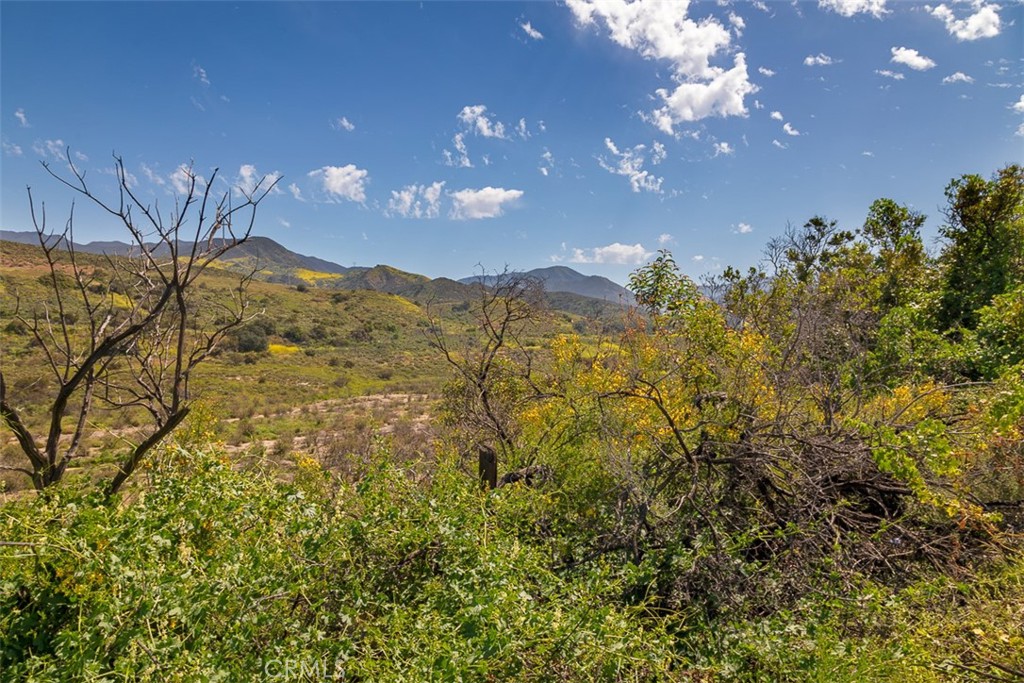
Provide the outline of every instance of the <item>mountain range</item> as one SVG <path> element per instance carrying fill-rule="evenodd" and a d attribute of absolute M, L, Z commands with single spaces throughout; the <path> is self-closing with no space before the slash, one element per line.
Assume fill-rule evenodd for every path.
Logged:
<path fill-rule="evenodd" d="M 257 269 L 259 278 L 287 284 L 344 289 L 366 289 L 396 294 L 414 300 L 463 300 L 469 298 L 476 285 L 492 286 L 500 275 L 478 275 L 455 280 L 443 277 L 433 279 L 384 265 L 369 267 L 346 267 L 320 258 L 298 254 L 267 237 L 252 236 L 229 252 L 221 260 L 225 267 L 241 270 Z M 565 311 L 583 309 L 598 311 L 605 307 L 578 301 L 577 297 L 599 300 L 608 304 L 629 305 L 634 302 L 632 293 L 607 278 L 595 275 L 587 276 L 565 266 L 554 266 L 517 273 L 543 281 L 550 303 Z M 132 245 L 117 241 L 95 241 L 74 246 L 79 252 L 96 254 L 127 255 L 132 251 Z M 33 231 L 14 231 L 0 230 L 0 240 L 37 245 L 39 236 Z"/>

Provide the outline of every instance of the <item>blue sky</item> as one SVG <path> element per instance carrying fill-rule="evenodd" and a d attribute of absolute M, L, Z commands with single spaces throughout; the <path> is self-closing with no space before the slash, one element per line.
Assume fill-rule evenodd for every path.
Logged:
<path fill-rule="evenodd" d="M 489 270 L 562 264 L 620 281 L 661 248 L 669 248 L 689 275 L 757 263 L 766 240 L 818 213 L 856 229 L 872 200 L 885 195 L 928 214 L 927 237 L 936 236 L 945 184 L 960 173 L 990 174 L 1003 165 L 1024 159 L 1024 3 L 1006 0 L 922 4 L 890 0 L 827 0 L 799 2 L 644 2 L 569 0 L 564 2 L 214 3 L 2 3 L 0 227 L 30 229 L 25 186 L 46 203 L 52 225 L 63 225 L 72 197 L 40 168 L 69 146 L 99 195 L 114 191 L 111 152 L 122 156 L 140 194 L 170 208 L 181 163 L 189 163 L 205 178 L 218 166 L 217 192 L 264 175 L 282 175 L 277 191 L 261 205 L 255 230 L 297 251 L 349 265 L 387 264 L 431 276 L 465 276 L 479 264 Z M 78 204 L 76 240 L 123 239 L 122 232 Z"/>

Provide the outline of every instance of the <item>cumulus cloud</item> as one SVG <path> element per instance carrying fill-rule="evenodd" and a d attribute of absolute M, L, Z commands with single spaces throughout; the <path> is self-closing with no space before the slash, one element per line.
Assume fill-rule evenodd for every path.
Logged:
<path fill-rule="evenodd" d="M 613 174 L 627 177 L 633 192 L 647 191 L 660 194 L 663 178 L 658 177 L 643 169 L 647 159 L 646 146 L 642 144 L 637 145 L 630 149 L 620 150 L 610 138 L 605 138 L 605 145 L 612 157 L 610 161 L 604 157 L 597 157 L 599 165 L 605 170 Z M 663 152 L 663 148 L 661 152 L 655 152 L 659 157 Z"/>
<path fill-rule="evenodd" d="M 603 264 L 634 265 L 642 264 L 654 254 L 644 248 L 641 243 L 629 245 L 616 242 L 605 246 L 584 249 L 574 248 L 569 261 L 576 263 Z"/>
<path fill-rule="evenodd" d="M 487 107 L 483 105 L 464 106 L 458 115 L 458 119 L 465 125 L 467 129 L 482 137 L 506 139 L 506 130 L 504 124 L 495 120 L 487 114 Z"/>
<path fill-rule="evenodd" d="M 291 194 L 293 198 L 301 202 L 305 202 L 306 200 L 302 193 L 301 189 L 299 187 L 296 183 L 292 183 L 288 185 L 288 189 Z"/>
<path fill-rule="evenodd" d="M 757 87 L 749 81 L 744 54 L 739 52 L 734 59 L 734 67 L 727 71 L 719 69 L 715 75 L 705 82 L 685 82 L 678 85 L 670 92 L 666 89 L 659 89 L 655 92 L 664 102 L 664 106 L 652 112 L 650 119 L 659 129 L 668 134 L 672 134 L 674 124 L 697 121 L 709 117 L 748 116 L 743 97 L 758 91 Z"/>
<path fill-rule="evenodd" d="M 479 189 L 465 189 L 450 193 L 454 205 L 449 215 L 454 219 L 462 220 L 492 218 L 501 216 L 506 205 L 522 197 L 524 192 L 520 190 L 489 187 Z"/>
<path fill-rule="evenodd" d="M 880 18 L 889 12 L 886 9 L 886 0 L 819 0 L 818 4 L 821 8 L 829 10 L 839 14 L 845 17 L 850 17 L 860 13 L 865 13 L 870 14 L 876 18 Z"/>
<path fill-rule="evenodd" d="M 405 218 L 428 219 L 437 218 L 440 214 L 440 200 L 445 181 L 438 181 L 428 185 L 411 184 L 399 190 L 392 192 L 385 215 L 390 216 L 400 216 Z"/>
<path fill-rule="evenodd" d="M 943 3 L 935 7 L 926 6 L 927 10 L 935 17 L 943 21 L 949 33 L 959 41 L 971 41 L 983 38 L 994 37 L 1001 33 L 1001 24 L 998 5 L 984 2 L 984 0 L 976 0 L 971 3 L 976 12 L 964 19 L 958 19 L 952 10 Z"/>
<path fill-rule="evenodd" d="M 776 75 L 775 71 L 765 67 L 759 67 L 758 72 L 762 75 L 766 77 L 772 77 Z"/>
<path fill-rule="evenodd" d="M 737 232 L 740 234 L 748 234 L 753 231 L 753 227 L 749 224 L 744 222 L 740 222 L 737 226 Z"/>
<path fill-rule="evenodd" d="M 784 124 L 783 129 L 786 134 L 792 136 L 798 136 L 802 134 L 796 129 L 788 122 Z"/>
<path fill-rule="evenodd" d="M 1024 137 L 1024 123 L 1022 123 L 1018 128 L 1015 133 L 1015 137 L 1016 136 Z"/>
<path fill-rule="evenodd" d="M 892 57 L 890 62 L 902 64 L 914 70 L 922 71 L 930 69 L 937 65 L 933 60 L 918 53 L 917 50 L 904 47 L 893 47 L 891 50 Z"/>
<path fill-rule="evenodd" d="M 731 12 L 730 12 L 728 16 L 729 20 L 737 34 L 737 35 L 741 35 L 746 26 L 744 21 L 742 17 Z"/>
<path fill-rule="evenodd" d="M 746 95 L 756 92 L 757 87 L 749 81 L 744 53 L 737 53 L 733 59 L 733 67 L 727 70 L 711 63 L 712 59 L 728 52 L 732 36 L 729 30 L 714 17 L 705 17 L 698 22 L 688 17 L 689 2 L 665 2 L 661 0 L 611 0 L 600 2 L 593 0 L 566 0 L 578 23 L 584 26 L 602 25 L 607 29 L 609 38 L 618 45 L 635 51 L 646 59 L 671 62 L 675 88 L 661 88 L 655 92 L 664 104 L 649 115 L 649 120 L 670 135 L 675 124 L 711 117 L 747 116 L 743 100 Z"/>
<path fill-rule="evenodd" d="M 539 172 L 544 176 L 548 176 L 554 167 L 554 159 L 552 153 L 545 147 L 541 157 L 541 161 L 538 167 Z"/>
<path fill-rule="evenodd" d="M 5 141 L 1 143 L 5 155 L 10 156 L 22 156 L 23 153 L 22 149 L 19 145 L 11 143 Z"/>
<path fill-rule="evenodd" d="M 1010 106 L 1015 112 L 1024 114 L 1024 95 L 1022 95 L 1020 100 Z"/>
<path fill-rule="evenodd" d="M 14 113 L 15 118 L 19 120 L 19 125 L 22 127 L 30 127 L 27 117 L 23 108 L 18 108 Z"/>
<path fill-rule="evenodd" d="M 820 52 L 818 55 L 810 55 L 805 58 L 803 62 L 805 66 L 828 66 L 839 62 L 830 56 Z"/>
<path fill-rule="evenodd" d="M 730 155 L 734 154 L 735 150 L 728 142 L 715 142 L 714 145 L 714 156 L 725 155 Z"/>
<path fill-rule="evenodd" d="M 364 203 L 366 198 L 365 191 L 365 184 L 368 180 L 368 170 L 360 169 L 352 164 L 343 166 L 327 166 L 308 172 L 308 177 L 320 182 L 323 189 L 333 201 L 342 200 Z"/>
<path fill-rule="evenodd" d="M 781 121 L 784 119 L 783 114 L 779 111 L 772 111 L 770 114 L 770 118 L 774 120 Z"/>
<path fill-rule="evenodd" d="M 787 149 L 788 145 L 779 141 L 778 139 L 773 139 L 772 141 L 772 145 L 780 149 Z"/>
<path fill-rule="evenodd" d="M 197 189 L 206 186 L 206 180 L 200 175 L 195 173 L 190 165 L 180 164 L 168 177 L 171 187 L 175 193 L 182 195 L 186 195 L 193 190 L 193 181 Z"/>
<path fill-rule="evenodd" d="M 452 140 L 453 145 L 455 149 L 454 153 L 447 149 L 443 150 L 443 156 L 445 165 L 453 167 L 464 168 L 471 168 L 474 166 L 468 156 L 468 152 L 465 143 L 463 133 L 456 133 Z"/>
<path fill-rule="evenodd" d="M 544 37 L 542 33 L 538 30 L 533 27 L 529 21 L 525 21 L 527 22 L 520 23 L 519 26 L 528 37 L 534 40 L 542 40 Z"/>
<path fill-rule="evenodd" d="M 903 73 L 899 72 L 895 72 L 890 70 L 875 70 L 875 73 L 881 76 L 895 80 L 904 80 L 905 77 Z"/>
<path fill-rule="evenodd" d="M 948 84 L 960 83 L 973 84 L 974 79 L 962 72 L 958 71 L 942 79 L 942 84 Z"/>
<path fill-rule="evenodd" d="M 275 185 L 283 175 L 277 171 L 267 174 L 260 174 L 253 164 L 242 164 L 234 183 L 235 190 L 241 195 L 250 196 L 264 192 L 271 188 L 273 193 L 280 195 L 281 191 Z"/>
<path fill-rule="evenodd" d="M 667 157 L 667 151 L 664 145 L 658 141 L 653 141 L 652 148 L 651 161 L 652 165 L 657 165 L 663 162 Z"/>
<path fill-rule="evenodd" d="M 343 130 L 349 132 L 355 131 L 356 126 L 344 116 L 340 117 L 331 122 L 331 127 L 336 130 Z"/>
<path fill-rule="evenodd" d="M 663 233 L 658 236 L 657 241 L 660 246 L 664 246 L 669 244 L 674 243 L 674 236 L 668 233 Z"/>

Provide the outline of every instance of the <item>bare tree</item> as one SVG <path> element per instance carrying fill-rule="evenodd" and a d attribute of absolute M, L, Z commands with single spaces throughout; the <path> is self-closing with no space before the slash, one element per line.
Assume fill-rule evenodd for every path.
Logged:
<path fill-rule="evenodd" d="M 107 255 L 101 265 L 77 252 L 74 240 L 74 206 L 61 232 L 49 232 L 44 204 L 37 205 L 28 189 L 33 224 L 48 267 L 49 300 L 25 309 L 19 296 L 15 316 L 30 332 L 55 383 L 52 396 L 46 399 L 46 425 L 37 427 L 24 418 L 0 368 L 0 415 L 28 460 L 29 468 L 10 468 L 27 474 L 40 492 L 62 480 L 70 464 L 81 455 L 96 409 L 122 410 L 141 409 L 148 415 L 147 425 L 121 459 L 116 473 L 106 484 L 106 493 L 115 494 L 153 448 L 189 415 L 191 375 L 229 331 L 252 317 L 246 293 L 252 274 L 242 276 L 229 297 L 203 296 L 196 286 L 197 280 L 214 261 L 249 238 L 258 206 L 278 181 L 262 179 L 253 189 L 235 188 L 217 196 L 213 188 L 217 170 L 206 181 L 191 168 L 183 168 L 187 187 L 168 212 L 139 198 L 121 157 L 114 157 L 119 192 L 112 202 L 98 197 L 86 182 L 85 173 L 76 168 L 68 151 L 69 176 L 60 175 L 44 163 L 48 173 L 118 222 L 129 234 L 132 249 L 125 255 Z"/>
<path fill-rule="evenodd" d="M 533 356 L 527 347 L 524 335 L 539 322 L 543 314 L 543 283 L 535 278 L 505 271 L 491 279 L 481 276 L 478 288 L 479 298 L 469 306 L 478 332 L 460 344 L 447 335 L 439 319 L 431 314 L 428 334 L 430 343 L 441 352 L 456 372 L 456 382 L 450 386 L 448 398 L 459 418 L 478 440 L 494 442 L 506 457 L 515 449 L 516 430 L 513 417 L 516 407 L 524 400 L 536 398 L 541 392 L 534 380 Z"/>

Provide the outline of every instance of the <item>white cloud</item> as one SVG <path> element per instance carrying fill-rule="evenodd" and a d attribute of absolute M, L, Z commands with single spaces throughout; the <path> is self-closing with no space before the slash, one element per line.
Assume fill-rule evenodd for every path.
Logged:
<path fill-rule="evenodd" d="M 725 155 L 732 155 L 736 150 L 727 142 L 714 142 L 714 148 L 715 152 L 714 156 Z"/>
<path fill-rule="evenodd" d="M 937 65 L 934 61 L 918 53 L 917 50 L 904 47 L 893 47 L 891 50 L 892 57 L 891 62 L 901 64 L 915 70 L 922 71 L 930 69 Z"/>
<path fill-rule="evenodd" d="M 646 145 L 640 144 L 632 148 L 621 151 L 610 138 L 605 138 L 605 146 L 613 157 L 611 163 L 603 157 L 597 157 L 599 165 L 605 170 L 613 174 L 627 177 L 633 192 L 647 191 L 660 194 L 663 178 L 658 177 L 643 169 L 646 159 Z M 656 155 L 661 154 L 655 151 Z"/>
<path fill-rule="evenodd" d="M 311 171 L 306 175 L 320 181 L 324 190 L 335 200 L 341 199 L 361 203 L 365 202 L 365 184 L 368 179 L 368 170 L 360 169 L 351 163 L 342 167 L 334 166 L 325 166 L 320 169 Z"/>
<path fill-rule="evenodd" d="M 805 58 L 803 62 L 805 66 L 827 66 L 835 64 L 839 62 L 830 56 L 820 52 L 818 55 L 810 55 Z"/>
<path fill-rule="evenodd" d="M 464 140 L 464 133 L 456 133 L 452 140 L 454 146 L 456 150 L 454 154 L 447 149 L 443 150 L 444 163 L 448 166 L 462 168 L 472 168 L 473 164 L 469 158 L 466 146 Z"/>
<path fill-rule="evenodd" d="M 667 151 L 664 145 L 658 141 L 653 141 L 652 148 L 651 161 L 652 165 L 657 165 L 663 162 L 667 157 Z"/>
<path fill-rule="evenodd" d="M 282 192 L 276 187 L 276 183 L 283 175 L 277 171 L 267 174 L 260 174 L 253 164 L 242 164 L 235 180 L 235 188 L 238 194 L 250 196 L 264 192 L 273 187 L 271 191 L 278 195 Z"/>
<path fill-rule="evenodd" d="M 210 81 L 208 78 L 206 70 L 202 67 L 198 65 L 193 65 L 193 77 L 198 80 L 204 85 L 207 86 L 211 85 Z"/>
<path fill-rule="evenodd" d="M 730 22 L 736 31 L 737 35 L 741 35 L 746 26 L 744 21 L 742 17 L 731 12 L 730 12 L 728 16 Z"/>
<path fill-rule="evenodd" d="M 780 149 L 787 149 L 788 147 L 789 146 L 784 143 L 783 143 L 776 139 L 772 139 L 772 145 Z"/>
<path fill-rule="evenodd" d="M 768 68 L 764 67 L 759 67 L 758 72 L 762 75 L 766 77 L 772 77 L 776 75 L 776 72 Z"/>
<path fill-rule="evenodd" d="M 696 254 L 698 255 L 694 255 L 691 259 L 694 263 L 700 263 L 704 261 L 705 257 L 701 254 Z"/>
<path fill-rule="evenodd" d="M 738 53 L 734 59 L 734 67 L 727 71 L 719 69 L 711 79 L 705 82 L 682 82 L 671 93 L 665 89 L 658 89 L 656 93 L 666 105 L 652 112 L 650 120 L 661 130 L 669 134 L 673 134 L 673 125 L 683 122 L 691 122 L 710 117 L 748 116 L 743 97 L 758 91 L 757 86 L 751 83 L 748 78 L 744 53 Z"/>
<path fill-rule="evenodd" d="M 770 12 L 770 10 L 765 2 L 761 0 L 753 0 L 752 5 L 755 8 L 761 11 L 766 13 Z"/>
<path fill-rule="evenodd" d="M 539 172 L 544 176 L 548 176 L 554 167 L 554 161 L 552 153 L 545 147 L 541 157 L 541 162 L 538 168 Z"/>
<path fill-rule="evenodd" d="M 891 71 L 892 70 L 875 70 L 875 73 L 881 76 L 895 80 L 904 80 L 905 77 L 903 73 Z"/>
<path fill-rule="evenodd" d="M 753 231 L 753 227 L 749 224 L 744 222 L 740 222 L 737 226 L 737 232 L 740 234 L 748 234 Z"/>
<path fill-rule="evenodd" d="M 461 220 L 491 218 L 501 216 L 505 205 L 518 199 L 523 196 L 524 192 L 520 190 L 496 188 L 488 186 L 478 190 L 470 189 L 465 189 L 450 193 L 453 202 L 453 206 L 450 216 L 454 219 Z"/>
<path fill-rule="evenodd" d="M 962 72 L 958 71 L 942 79 L 942 83 L 945 84 L 961 83 L 972 84 L 974 79 Z"/>
<path fill-rule="evenodd" d="M 158 186 L 163 186 L 166 184 L 166 180 L 145 163 L 141 163 L 140 166 L 141 170 L 150 182 Z"/>
<path fill-rule="evenodd" d="M 332 129 L 338 130 L 344 130 L 351 133 L 357 127 L 344 116 L 343 116 L 331 122 Z"/>
<path fill-rule="evenodd" d="M 873 157 L 876 155 L 871 151 L 863 151 L 861 154 L 866 157 Z"/>
<path fill-rule="evenodd" d="M 1016 112 L 1024 114 L 1024 95 L 1022 95 L 1019 101 L 1009 106 Z"/>
<path fill-rule="evenodd" d="M 729 30 L 714 17 L 706 17 L 697 22 L 687 16 L 690 3 L 685 1 L 641 0 L 630 2 L 623 0 L 567 0 L 567 5 L 581 25 L 590 27 L 602 22 L 611 40 L 621 46 L 635 51 L 646 59 L 667 61 L 672 64 L 673 78 L 679 84 L 670 92 L 667 88 L 658 89 L 657 93 L 664 105 L 649 115 L 648 120 L 671 135 L 673 125 L 685 121 L 693 121 L 712 116 L 743 116 L 747 114 L 742 98 L 758 89 L 748 79 L 744 53 L 736 53 L 730 70 L 710 64 L 712 59 L 728 52 L 732 36 Z"/>
<path fill-rule="evenodd" d="M 629 245 L 616 242 L 605 246 L 586 249 L 574 248 L 569 261 L 576 263 L 636 265 L 644 262 L 654 254 L 646 249 L 640 243 Z"/>
<path fill-rule="evenodd" d="M 22 108 L 20 108 L 15 111 L 14 115 L 18 120 L 21 127 L 30 127 L 27 116 Z"/>
<path fill-rule="evenodd" d="M 487 115 L 487 107 L 483 105 L 464 106 L 458 115 L 458 119 L 470 130 L 476 134 L 486 138 L 493 138 L 506 139 L 505 127 L 503 123 L 494 120 Z"/>
<path fill-rule="evenodd" d="M 305 202 L 306 200 L 302 194 L 301 190 L 296 183 L 292 183 L 288 185 L 288 189 L 291 194 L 293 198 L 301 202 Z"/>
<path fill-rule="evenodd" d="M 1016 136 L 1024 137 L 1024 123 L 1022 123 L 1018 128 L 1015 133 L 1015 137 Z"/>
<path fill-rule="evenodd" d="M 674 242 L 674 236 L 668 233 L 663 233 L 658 236 L 657 241 L 659 245 L 663 246 Z"/>
<path fill-rule="evenodd" d="M 51 157 L 58 161 L 67 161 L 67 144 L 61 139 L 52 140 L 48 139 L 43 141 L 36 140 L 33 146 L 33 150 L 40 156 L 44 158 Z"/>
<path fill-rule="evenodd" d="M 783 114 L 779 111 L 772 111 L 770 114 L 770 118 L 774 120 L 781 121 L 784 119 Z"/>
<path fill-rule="evenodd" d="M 880 18 L 889 12 L 885 8 L 886 0 L 819 0 L 818 5 L 822 8 L 835 12 L 845 17 L 850 17 L 860 13 L 865 13 L 870 14 L 876 18 Z"/>
<path fill-rule="evenodd" d="M 2 142 L 2 147 L 5 155 L 10 156 L 22 156 L 23 152 L 21 147 L 16 144 L 6 142 Z"/>
<path fill-rule="evenodd" d="M 952 10 L 943 3 L 934 8 L 926 6 L 927 10 L 935 17 L 944 22 L 948 32 L 960 41 L 970 41 L 999 35 L 1001 30 L 1001 21 L 998 13 L 999 5 L 987 3 L 982 0 L 975 0 L 971 3 L 976 12 L 965 19 L 957 19 Z"/>
<path fill-rule="evenodd" d="M 206 185 L 206 180 L 200 175 L 195 173 L 191 167 L 181 163 L 168 178 L 174 192 L 181 195 L 185 195 L 192 191 L 193 180 L 196 188 L 200 188 Z"/>
<path fill-rule="evenodd" d="M 542 40 L 544 37 L 542 33 L 538 30 L 533 27 L 529 21 L 527 21 L 519 24 L 520 27 L 528 37 L 534 40 Z"/>
<path fill-rule="evenodd" d="M 521 118 L 518 123 L 515 130 L 518 135 L 523 139 L 527 139 L 531 136 L 528 130 L 525 118 Z"/>
<path fill-rule="evenodd" d="M 802 134 L 796 129 L 788 122 L 784 124 L 783 129 L 786 134 L 792 136 L 798 136 Z"/>
<path fill-rule="evenodd" d="M 397 191 L 392 191 L 385 215 L 390 216 L 400 216 L 405 218 L 428 219 L 437 218 L 440 214 L 440 200 L 445 181 L 438 181 L 428 185 L 409 185 Z"/>

